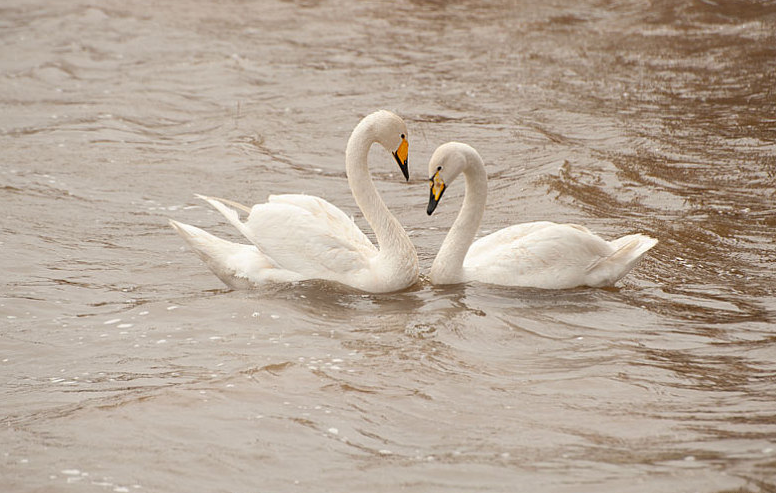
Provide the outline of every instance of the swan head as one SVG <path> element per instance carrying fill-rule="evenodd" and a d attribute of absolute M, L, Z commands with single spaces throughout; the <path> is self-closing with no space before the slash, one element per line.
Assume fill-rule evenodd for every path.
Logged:
<path fill-rule="evenodd" d="M 406 180 L 409 180 L 408 163 L 408 131 L 405 123 L 398 115 L 386 110 L 380 110 L 366 117 L 362 122 L 367 124 L 373 136 L 375 141 L 382 145 L 387 151 L 391 152 Z"/>
<path fill-rule="evenodd" d="M 433 154 L 429 162 L 430 186 L 430 193 L 427 214 L 430 215 L 434 212 L 444 192 L 461 173 L 467 165 L 468 161 L 471 156 L 475 156 L 479 157 L 476 150 L 466 144 L 455 142 L 449 142 L 438 147 Z"/>

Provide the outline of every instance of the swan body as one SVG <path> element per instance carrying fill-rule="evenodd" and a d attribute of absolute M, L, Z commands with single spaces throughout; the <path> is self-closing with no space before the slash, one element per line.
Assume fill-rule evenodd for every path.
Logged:
<path fill-rule="evenodd" d="M 431 158 L 429 165 L 431 191 L 427 213 L 432 214 L 447 187 L 462 173 L 465 179 L 466 187 L 463 205 L 432 265 L 430 279 L 433 284 L 450 284 L 474 281 L 501 285 L 556 289 L 564 289 L 585 286 L 597 287 L 610 286 L 627 274 L 658 241 L 643 234 L 632 234 L 608 242 L 582 226 L 544 221 L 512 225 L 473 242 L 484 213 L 487 191 L 487 178 L 483 162 L 476 150 L 466 144 L 451 142 L 438 147 Z"/>
<path fill-rule="evenodd" d="M 291 282 L 312 279 L 320 279 L 338 282 L 366 292 L 389 292 L 404 289 L 417 281 L 419 271 L 416 250 L 400 223 L 388 210 L 375 187 L 367 167 L 367 156 L 372 143 L 378 143 L 388 150 L 397 149 L 392 153 L 407 178 L 407 129 L 402 119 L 389 111 L 379 111 L 365 117 L 353 131 L 346 147 L 346 173 L 355 201 L 374 230 L 378 245 L 374 245 L 352 220 L 341 210 L 322 198 L 300 194 L 271 195 L 266 203 L 255 205 L 251 208 L 226 200 L 200 196 L 222 214 L 251 244 L 232 243 L 214 236 L 196 227 L 172 221 L 171 225 L 206 264 L 214 274 L 230 287 L 240 289 L 255 287 L 266 283 Z M 241 221 L 237 211 L 229 205 L 248 213 L 247 221 Z"/>

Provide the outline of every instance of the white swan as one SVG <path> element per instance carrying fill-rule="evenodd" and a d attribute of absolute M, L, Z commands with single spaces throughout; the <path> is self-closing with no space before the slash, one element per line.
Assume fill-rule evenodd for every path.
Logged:
<path fill-rule="evenodd" d="M 252 244 L 237 244 L 220 239 L 198 228 L 171 220 L 170 223 L 215 274 L 230 287 L 243 289 L 274 282 L 290 282 L 311 279 L 335 281 L 368 292 L 389 292 L 404 289 L 417 281 L 419 270 L 416 250 L 402 226 L 387 208 L 375 187 L 367 167 L 368 152 L 374 142 L 392 152 L 406 179 L 408 146 L 406 125 L 398 115 L 383 110 L 368 115 L 355 127 L 347 144 L 345 160 L 347 178 L 354 197 L 366 220 L 373 228 L 377 241 L 377 248 L 349 217 L 337 207 L 318 197 L 299 194 L 274 195 L 269 197 L 267 203 L 254 205 L 251 209 L 234 202 L 201 196 L 226 217 Z M 236 211 L 223 204 L 225 203 L 250 213 L 245 223 L 241 222 Z"/>
<path fill-rule="evenodd" d="M 463 172 L 465 179 L 465 196 L 462 208 L 435 258 L 430 273 L 430 281 L 435 284 L 450 284 L 473 281 L 504 285 L 556 289 L 563 289 L 584 286 L 600 287 L 612 285 L 630 271 L 657 240 L 641 234 L 633 234 L 607 242 L 583 226 L 542 221 L 512 225 L 473 242 L 484 212 L 487 192 L 487 176 L 482 159 L 475 149 L 465 144 L 452 142 L 437 147 L 429 163 L 431 189 L 427 213 L 432 214 L 447 187 Z"/>

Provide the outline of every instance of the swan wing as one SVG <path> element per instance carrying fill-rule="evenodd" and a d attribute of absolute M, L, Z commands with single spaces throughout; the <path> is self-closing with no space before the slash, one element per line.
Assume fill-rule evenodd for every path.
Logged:
<path fill-rule="evenodd" d="M 297 273 L 302 278 L 317 278 L 335 280 L 347 279 L 357 272 L 370 268 L 372 259 L 378 254 L 378 250 L 360 231 L 362 238 L 354 233 L 355 224 L 341 211 L 331 204 L 315 207 L 309 196 L 301 195 L 296 196 L 286 195 L 281 199 L 253 206 L 246 222 L 240 221 L 237 212 L 217 200 L 210 198 L 205 198 L 272 262 L 282 269 Z"/>
<path fill-rule="evenodd" d="M 330 214 L 332 208 L 337 209 L 329 204 L 330 209 L 311 210 L 295 203 L 285 202 L 271 202 L 254 206 L 245 224 L 252 234 L 249 239 L 263 252 L 284 268 L 297 272 L 307 277 L 338 280 L 350 278 L 355 272 L 370 268 L 372 259 L 377 256 L 378 250 L 365 236 L 360 230 L 354 234 L 355 225 L 345 214 L 338 210 L 338 214 Z"/>
<path fill-rule="evenodd" d="M 513 225 L 499 230 L 493 233 L 479 239 L 472 243 L 467 254 L 467 259 L 471 257 L 473 259 L 482 256 L 486 257 L 491 256 L 494 250 L 498 250 L 521 240 L 530 234 L 535 233 L 543 229 L 551 227 L 557 224 L 547 221 L 532 222 Z"/>
<path fill-rule="evenodd" d="M 474 279 L 498 284 L 526 286 L 554 289 L 568 288 L 583 285 L 602 285 L 600 280 L 591 281 L 590 272 L 615 253 L 616 249 L 609 243 L 581 226 L 546 222 L 536 222 L 517 225 L 500 230 L 473 243 L 464 261 L 464 269 Z"/>
<path fill-rule="evenodd" d="M 367 250 L 375 249 L 374 245 L 358 226 L 357 226 L 352 217 L 348 216 L 339 208 L 322 198 L 316 196 L 303 194 L 270 195 L 267 202 L 274 203 L 283 203 L 297 206 L 320 218 L 325 218 L 332 233 L 345 238 L 354 245 L 358 245 Z"/>

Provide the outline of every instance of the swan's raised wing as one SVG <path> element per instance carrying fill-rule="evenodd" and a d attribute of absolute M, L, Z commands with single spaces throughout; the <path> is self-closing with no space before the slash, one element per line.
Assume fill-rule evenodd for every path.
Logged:
<path fill-rule="evenodd" d="M 333 234 L 346 238 L 348 242 L 362 247 L 367 250 L 376 249 L 369 239 L 355 223 L 352 217 L 347 216 L 343 211 L 326 200 L 316 196 L 303 194 L 283 194 L 281 195 L 272 195 L 268 197 L 268 202 L 273 203 L 283 203 L 300 207 L 306 210 L 315 216 L 325 219 L 330 230 Z"/>
<path fill-rule="evenodd" d="M 270 203 L 254 205 L 246 222 L 241 222 L 236 212 L 217 200 L 210 198 L 205 199 L 218 210 L 249 240 L 264 254 L 281 268 L 300 274 L 303 278 L 316 278 L 337 280 L 352 273 L 369 267 L 371 261 L 378 253 L 377 249 L 359 229 L 359 235 L 354 232 L 357 228 L 351 219 L 330 203 L 314 197 L 302 195 L 276 196 Z"/>

